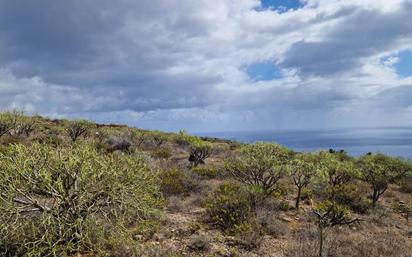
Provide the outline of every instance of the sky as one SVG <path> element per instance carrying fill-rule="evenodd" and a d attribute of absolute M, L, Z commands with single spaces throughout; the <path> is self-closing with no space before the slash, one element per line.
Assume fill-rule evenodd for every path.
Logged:
<path fill-rule="evenodd" d="M 143 128 L 173 131 L 185 129 L 191 132 L 362 127 L 412 126 L 412 22 L 409 22 L 412 11 L 412 0 L 175 0 L 93 0 L 71 1 L 44 0 L 40 1 L 0 0 L 0 109 L 20 108 L 31 114 L 39 114 L 55 118 L 83 118 L 106 123 L 121 123 Z"/>

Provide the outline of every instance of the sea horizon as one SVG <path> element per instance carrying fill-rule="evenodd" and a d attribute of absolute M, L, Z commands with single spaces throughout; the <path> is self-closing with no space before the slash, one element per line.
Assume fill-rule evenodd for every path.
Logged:
<path fill-rule="evenodd" d="M 259 141 L 278 143 L 296 151 L 311 151 L 326 150 L 330 149 L 347 151 L 350 155 L 359 156 L 368 152 L 380 152 L 389 155 L 412 159 L 412 127 L 402 126 L 398 126 L 390 127 L 385 127 L 330 128 L 314 129 L 316 128 L 304 129 L 286 129 L 264 130 L 233 131 L 215 132 L 203 132 L 195 133 L 195 135 L 213 137 L 237 141 L 244 143 L 253 143 Z"/>

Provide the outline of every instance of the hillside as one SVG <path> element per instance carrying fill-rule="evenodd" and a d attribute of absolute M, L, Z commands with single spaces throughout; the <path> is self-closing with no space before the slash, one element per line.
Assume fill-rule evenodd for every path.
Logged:
<path fill-rule="evenodd" d="M 184 132 L 176 133 L 143 130 L 126 126 L 98 124 L 86 121 L 54 120 L 38 116 L 29 117 L 15 111 L 0 114 L 0 256 L 240 256 L 318 257 L 321 242 L 321 256 L 364 257 L 412 257 L 412 223 L 409 219 L 412 214 L 412 165 L 409 161 L 379 154 L 366 154 L 358 159 L 341 152 L 296 153 L 278 144 L 260 143 L 249 145 L 222 139 L 194 137 Z"/>

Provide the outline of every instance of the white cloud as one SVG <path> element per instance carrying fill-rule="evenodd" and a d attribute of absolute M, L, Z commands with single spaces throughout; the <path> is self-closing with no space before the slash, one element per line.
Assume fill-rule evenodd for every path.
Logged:
<path fill-rule="evenodd" d="M 412 81 L 399 78 L 392 66 L 397 58 L 391 58 L 382 63 L 381 58 L 395 53 L 412 44 L 412 25 L 406 22 L 412 9 L 412 1 L 342 0 L 308 0 L 306 7 L 284 13 L 268 10 L 259 12 L 254 9 L 261 3 L 257 0 L 235 0 L 198 1 L 186 0 L 122 1 L 94 0 L 75 2 L 57 2 L 49 0 L 41 4 L 23 4 L 13 1 L 0 1 L 0 68 L 0 92 L 1 108 L 24 107 L 29 111 L 58 116 L 80 116 L 108 122 L 119 122 L 154 128 L 177 129 L 184 127 L 194 130 L 228 130 L 361 125 L 385 125 L 388 117 L 396 125 L 412 125 L 404 117 L 409 117 L 410 105 L 395 104 L 401 97 L 406 103 L 407 97 L 396 92 L 409 92 Z M 285 77 L 277 81 L 252 82 L 242 68 L 246 65 L 271 59 L 284 69 Z M 43 15 L 45 5 L 49 5 L 47 17 Z"/>

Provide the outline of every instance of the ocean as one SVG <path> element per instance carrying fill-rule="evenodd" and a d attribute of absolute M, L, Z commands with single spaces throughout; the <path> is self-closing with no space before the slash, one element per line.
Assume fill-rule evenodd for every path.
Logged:
<path fill-rule="evenodd" d="M 402 157 L 412 159 L 412 128 L 402 127 L 393 127 L 389 128 L 355 128 L 347 129 L 291 130 L 259 131 L 225 132 L 199 133 L 196 135 L 221 138 L 235 140 L 239 142 L 250 143 L 258 141 L 275 142 L 283 145 L 296 151 L 314 151 L 324 149 L 331 149 L 339 150 L 343 149 L 353 156 L 358 156 L 368 152 L 379 152 L 394 156 Z"/>

